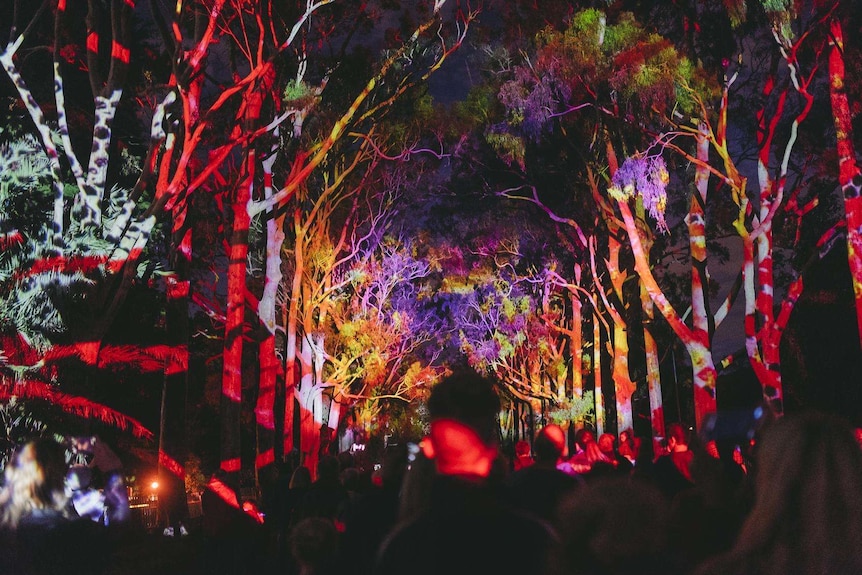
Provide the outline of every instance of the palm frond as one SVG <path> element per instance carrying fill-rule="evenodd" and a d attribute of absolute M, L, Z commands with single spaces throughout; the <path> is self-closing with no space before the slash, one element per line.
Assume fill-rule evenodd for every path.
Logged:
<path fill-rule="evenodd" d="M 87 419 L 94 419 L 124 431 L 129 431 L 136 437 L 151 440 L 154 434 L 138 421 L 112 408 L 85 398 L 64 393 L 58 391 L 51 386 L 37 381 L 25 380 L 12 386 L 6 385 L 0 386 L 0 402 L 8 401 L 13 397 L 27 401 L 45 401 L 66 413 Z"/>

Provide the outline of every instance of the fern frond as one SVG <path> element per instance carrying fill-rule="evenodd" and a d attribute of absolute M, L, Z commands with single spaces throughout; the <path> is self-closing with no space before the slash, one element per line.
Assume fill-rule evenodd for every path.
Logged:
<path fill-rule="evenodd" d="M 15 396 L 19 399 L 31 401 L 38 400 L 45 401 L 69 414 L 88 419 L 94 419 L 124 431 L 129 431 L 136 437 L 151 440 L 154 434 L 138 421 L 114 409 L 99 403 L 91 401 L 81 397 L 59 392 L 51 386 L 43 383 L 30 380 L 26 380 L 14 386 L 0 386 L 0 402 L 8 401 L 11 397 Z"/>

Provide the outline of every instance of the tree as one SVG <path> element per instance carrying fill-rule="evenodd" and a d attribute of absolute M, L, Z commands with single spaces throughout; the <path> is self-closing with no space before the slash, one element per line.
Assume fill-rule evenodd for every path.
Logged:
<path fill-rule="evenodd" d="M 612 352 L 618 425 L 630 428 L 632 421 L 630 399 L 635 388 L 630 374 L 628 340 L 634 333 L 622 311 L 629 315 L 641 308 L 639 292 L 623 290 L 628 274 L 622 266 L 631 264 L 620 258 L 622 244 L 628 240 L 624 224 L 600 191 L 617 171 L 616 147 L 626 150 L 649 142 L 648 129 L 662 123 L 660 115 L 677 96 L 672 74 L 677 73 L 699 87 L 706 85 L 686 60 L 679 57 L 666 40 L 643 30 L 629 14 L 620 14 L 614 22 L 595 9 L 576 13 L 565 31 L 545 31 L 537 37 L 535 52 L 525 64 L 515 67 L 511 79 L 500 86 L 500 98 L 507 110 L 507 123 L 495 125 L 488 141 L 507 157 L 528 157 L 532 152 L 545 173 L 557 171 L 579 173 L 586 186 L 556 185 L 571 195 L 569 199 L 545 182 L 511 187 L 505 192 L 508 197 L 519 196 L 537 205 L 553 220 L 571 229 L 573 257 L 586 261 L 590 257 L 602 266 L 590 265 L 597 296 L 613 325 Z M 650 354 L 654 430 L 657 435 L 663 435 L 660 394 L 657 389 L 656 357 Z M 654 242 L 644 214 L 658 215 L 655 204 L 647 207 L 636 230 L 645 241 Z M 550 142 L 559 142 L 560 160 L 549 160 Z M 696 352 L 693 357 L 708 359 L 708 354 Z M 611 285 L 601 288 L 605 273 Z M 578 222 L 566 214 L 579 213 Z M 599 260 L 597 247 L 607 254 Z M 709 374 L 698 367 L 695 373 Z M 521 171 L 529 163 L 521 162 Z"/>
<path fill-rule="evenodd" d="M 92 90 L 93 113 L 89 151 L 81 155 L 70 131 L 64 79 L 66 50 L 60 34 L 54 34 L 51 49 L 53 73 L 53 111 L 57 116 L 45 116 L 46 103 L 32 93 L 24 74 L 42 62 L 31 66 L 19 56 L 27 42 L 41 41 L 40 18 L 48 6 L 47 2 L 33 11 L 19 7 L 10 19 L 10 40 L 0 55 L 0 61 L 25 109 L 38 140 L 23 130 L 4 144 L 4 171 L 11 177 L 2 190 L 8 244 L 3 253 L 3 296 L 10 305 L 4 306 L 4 329 L 3 396 L 45 400 L 69 412 L 128 429 L 140 437 L 151 437 L 151 432 L 135 420 L 104 405 L 57 390 L 68 386 L 57 363 L 71 356 L 90 366 L 101 367 L 124 360 L 147 371 L 184 362 L 173 350 L 102 346 L 108 328 L 132 282 L 139 276 L 137 264 L 146 241 L 138 245 L 132 262 L 127 261 L 138 231 L 127 229 L 136 197 L 147 176 L 142 174 L 135 189 L 121 188 L 108 178 L 113 125 L 128 68 L 131 4 L 116 3 L 110 8 L 109 51 L 98 41 L 105 24 L 101 5 L 91 4 L 87 13 L 88 44 L 86 75 Z M 55 9 L 54 28 L 62 31 L 67 18 L 65 1 Z M 163 136 L 163 114 L 157 114 L 151 126 L 155 140 Z M 32 18 L 24 27 L 19 19 Z M 93 309 L 102 309 L 106 312 L 94 315 Z"/>
<path fill-rule="evenodd" d="M 833 16 L 830 20 L 829 86 L 833 117 L 837 139 L 839 183 L 844 197 L 847 233 L 848 259 L 852 277 L 856 302 L 858 331 L 862 343 L 862 230 L 862 207 L 860 197 L 862 193 L 862 173 L 857 162 L 853 141 L 853 131 L 849 106 L 845 89 L 846 74 L 845 69 L 843 29 L 841 21 Z"/>

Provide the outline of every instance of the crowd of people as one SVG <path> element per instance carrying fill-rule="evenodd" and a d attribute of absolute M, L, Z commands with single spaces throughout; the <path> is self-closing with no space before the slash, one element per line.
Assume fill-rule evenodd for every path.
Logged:
<path fill-rule="evenodd" d="M 120 460 L 108 446 L 94 437 L 75 437 L 65 445 L 50 438 L 38 438 L 24 444 L 5 467 L 3 484 L 0 495 L 0 573 L 20 575 L 99 573 L 106 568 L 113 537 L 122 533 L 130 518 L 129 500 Z M 69 453 L 80 455 L 87 463 L 70 463 Z"/>
<path fill-rule="evenodd" d="M 433 388 L 428 404 L 430 433 L 417 445 L 390 445 L 379 464 L 365 470 L 348 451 L 321 457 L 314 471 L 301 465 L 289 470 L 263 495 L 260 512 L 250 513 L 236 500 L 236 491 L 214 476 L 206 493 L 203 527 L 185 542 L 190 551 L 182 565 L 160 565 L 159 573 L 330 575 L 444 574 L 631 575 L 862 574 L 862 449 L 852 426 L 836 416 L 813 412 L 786 415 L 738 436 L 697 434 L 677 423 L 668 424 L 665 442 L 659 446 L 626 430 L 618 436 L 581 427 L 574 432 L 549 422 L 507 455 L 502 451 L 497 417 L 501 406 L 492 381 L 469 371 L 452 374 Z M 127 521 L 128 504 L 111 502 L 99 513 L 76 512 L 68 479 L 85 473 L 71 473 L 63 457 L 64 447 L 46 439 L 25 444 L 8 467 L 0 498 L 0 523 L 5 543 L 14 543 L 15 552 L 0 559 L 7 573 L 119 573 L 109 553 L 92 553 L 94 546 L 111 550 L 110 532 Z"/>

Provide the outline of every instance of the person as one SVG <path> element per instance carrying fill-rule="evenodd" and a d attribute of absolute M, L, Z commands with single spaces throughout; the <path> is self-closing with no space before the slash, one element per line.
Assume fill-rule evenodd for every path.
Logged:
<path fill-rule="evenodd" d="M 750 510 L 750 486 L 741 482 L 733 475 L 719 458 L 709 453 L 709 442 L 696 446 L 689 448 L 693 455 L 690 467 L 693 485 L 677 493 L 670 505 L 669 539 L 674 542 L 669 552 L 675 565 L 679 565 L 688 573 L 699 563 L 707 558 L 726 551 L 731 547 L 744 519 Z"/>
<path fill-rule="evenodd" d="M 245 511 L 239 497 L 236 479 L 232 473 L 219 469 L 210 476 L 206 488 L 201 496 L 202 514 L 201 532 L 202 538 L 201 545 L 202 567 L 206 573 L 229 573 L 233 574 L 256 573 L 257 562 L 261 559 L 256 552 L 259 542 L 264 541 L 262 530 L 257 520 Z"/>
<path fill-rule="evenodd" d="M 372 487 L 360 494 L 355 504 L 345 518 L 345 529 L 341 537 L 341 546 L 343 561 L 340 573 L 360 575 L 369 575 L 372 571 L 377 550 L 387 534 L 397 524 L 401 499 L 403 479 L 407 471 L 408 459 L 408 446 L 404 444 L 395 444 L 387 447 L 384 452 L 381 467 L 376 471 L 379 483 L 372 483 Z"/>
<path fill-rule="evenodd" d="M 552 548 L 549 569 L 545 572 L 553 575 L 678 575 L 682 571 L 668 560 L 667 550 L 670 544 L 667 535 L 668 509 L 664 498 L 655 486 L 621 475 L 607 476 L 599 481 L 587 482 L 583 487 L 569 493 L 560 504 L 558 514 L 559 543 Z"/>
<path fill-rule="evenodd" d="M 499 433 L 497 418 L 500 408 L 500 401 L 492 381 L 471 371 L 456 371 L 433 387 L 427 404 L 431 431 L 421 444 L 425 455 L 435 463 L 436 473 L 432 484 L 428 508 L 410 520 L 395 527 L 381 545 L 373 572 L 377 575 L 386 575 L 409 572 L 415 575 L 494 573 L 498 575 L 541 573 L 544 569 L 548 550 L 556 535 L 550 525 L 501 501 L 496 487 L 490 479 L 498 455 Z"/>
<path fill-rule="evenodd" d="M 296 575 L 326 575 L 338 573 L 339 541 L 339 533 L 331 519 L 322 517 L 309 517 L 299 521 L 290 531 L 289 542 L 290 552 Z"/>
<path fill-rule="evenodd" d="M 339 476 L 341 483 L 347 494 L 346 498 L 341 501 L 338 506 L 336 511 L 335 524 L 340 533 L 344 531 L 347 516 L 351 514 L 361 496 L 367 492 L 370 481 L 370 476 L 359 468 L 350 466 L 342 469 Z"/>
<path fill-rule="evenodd" d="M 656 445 L 660 443 L 656 438 L 651 437 L 647 440 L 641 442 L 638 451 L 638 455 L 631 473 L 632 478 L 651 483 L 656 484 L 654 469 L 656 457 Z"/>
<path fill-rule="evenodd" d="M 597 441 L 586 443 L 586 448 L 583 455 L 587 468 L 579 472 L 585 480 L 590 481 L 617 473 L 616 461 L 609 458 L 600 448 Z M 582 469 L 580 463 L 578 469 Z"/>
<path fill-rule="evenodd" d="M 534 514 L 551 523 L 555 521 L 556 507 L 563 496 L 583 483 L 582 479 L 575 475 L 570 475 L 558 469 L 557 465 L 565 459 L 568 453 L 565 431 L 558 424 L 548 424 L 539 431 L 534 442 L 535 463 L 531 466 L 513 472 L 504 482 L 507 500 L 516 506 Z"/>
<path fill-rule="evenodd" d="M 363 445 L 363 435 L 361 427 L 356 423 L 356 419 L 353 412 L 348 412 L 345 417 L 343 425 L 338 437 L 338 453 L 352 453 L 359 447 Z"/>
<path fill-rule="evenodd" d="M 633 466 L 636 465 L 642 441 L 639 437 L 635 436 L 631 429 L 625 429 L 620 432 L 619 439 L 619 446 L 617 450 L 620 455 L 627 458 L 631 462 Z"/>
<path fill-rule="evenodd" d="M 294 516 L 297 520 L 309 517 L 324 517 L 335 521 L 338 517 L 339 508 L 349 497 L 349 493 L 342 483 L 340 475 L 341 469 L 338 457 L 331 455 L 324 455 L 317 462 L 317 478 L 309 487 L 294 512 Z"/>
<path fill-rule="evenodd" d="M 691 465 L 694 458 L 694 453 L 689 447 L 686 431 L 680 423 L 672 423 L 667 426 L 667 452 L 657 458 L 653 466 L 653 476 L 659 488 L 671 499 L 684 490 L 694 486 L 691 470 Z"/>
<path fill-rule="evenodd" d="M 271 542 L 274 548 L 271 553 L 271 560 L 276 571 L 281 571 L 283 566 L 288 565 L 290 561 L 290 549 L 289 540 L 290 530 L 299 520 L 297 510 L 312 482 L 311 472 L 308 467 L 299 464 L 288 474 L 288 468 L 282 470 L 284 475 L 279 482 L 278 491 L 274 494 L 273 501 L 274 512 L 267 515 L 266 524 L 271 531 Z M 287 482 L 283 481 L 286 476 Z"/>
<path fill-rule="evenodd" d="M 70 497 L 70 502 L 76 514 L 80 517 L 84 517 L 97 522 L 104 522 L 106 518 L 106 512 L 105 495 L 103 491 L 94 487 L 92 471 L 87 465 L 76 464 L 69 467 L 66 478 L 67 493 Z"/>
<path fill-rule="evenodd" d="M 515 455 L 513 462 L 513 471 L 517 471 L 530 466 L 534 463 L 534 459 L 531 453 L 531 447 L 528 441 L 524 440 L 520 440 L 515 443 L 514 451 Z"/>
<path fill-rule="evenodd" d="M 300 465 L 295 469 L 291 475 L 287 491 L 281 501 L 281 505 L 280 512 L 283 518 L 284 526 L 288 528 L 299 521 L 297 509 L 298 509 L 312 483 L 312 478 L 310 469 L 304 465 Z"/>
<path fill-rule="evenodd" d="M 587 450 L 590 444 L 594 444 L 596 440 L 595 433 L 590 429 L 586 427 L 581 427 L 575 433 L 575 452 L 569 459 L 562 462 L 558 465 L 559 469 L 571 475 L 578 474 L 584 474 L 590 471 L 591 463 L 588 459 Z"/>
<path fill-rule="evenodd" d="M 630 473 L 633 468 L 632 462 L 628 459 L 620 454 L 616 446 L 616 437 L 610 433 L 602 433 L 597 440 L 597 445 L 602 454 L 610 461 L 614 469 L 617 473 L 624 474 Z"/>
<path fill-rule="evenodd" d="M 77 466 L 70 467 L 68 480 L 78 487 L 76 508 L 85 509 L 90 517 L 107 525 L 127 524 L 131 516 L 128 494 L 121 460 L 108 444 L 97 436 L 84 436 L 82 437 L 73 437 L 70 442 L 73 453 L 82 455 L 89 459 L 85 469 Z M 101 499 L 103 511 L 100 517 L 96 515 L 97 509 L 92 507 L 96 502 L 97 497 Z"/>
<path fill-rule="evenodd" d="M 408 447 L 408 463 L 399 494 L 398 521 L 407 521 L 426 512 L 430 506 L 430 496 L 433 484 L 437 475 L 435 462 L 427 457 L 419 444 L 410 443 Z"/>
<path fill-rule="evenodd" d="M 70 519 L 65 484 L 66 471 L 65 450 L 57 442 L 47 438 L 39 438 L 26 443 L 15 453 L 4 473 L 5 482 L 0 498 L 0 525 L 14 529 L 23 525 L 41 523 L 46 525 L 59 523 Z"/>
<path fill-rule="evenodd" d="M 786 415 L 763 430 L 755 452 L 754 503 L 730 551 L 702 562 L 695 575 L 775 575 L 779 574 L 810 575 L 818 574 L 845 575 L 862 573 L 862 486 L 862 455 L 849 424 L 836 416 L 817 412 Z"/>
<path fill-rule="evenodd" d="M 109 554 L 108 542 L 103 525 L 75 515 L 64 487 L 67 471 L 65 446 L 50 438 L 38 438 L 25 443 L 15 454 L 4 471 L 5 483 L 0 496 L 0 525 L 2 529 L 3 555 L 0 572 L 21 575 L 33 573 L 100 573 L 104 571 Z"/>

